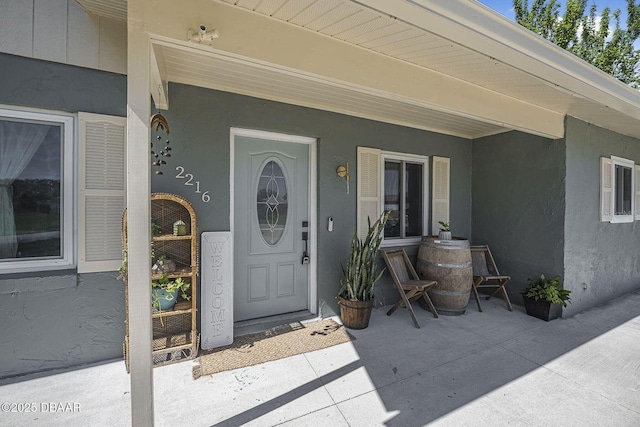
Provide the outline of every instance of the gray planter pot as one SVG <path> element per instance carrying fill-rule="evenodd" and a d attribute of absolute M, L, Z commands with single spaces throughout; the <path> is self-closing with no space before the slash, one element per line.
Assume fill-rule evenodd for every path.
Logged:
<path fill-rule="evenodd" d="M 526 312 L 528 315 L 547 321 L 555 319 L 561 316 L 562 312 L 562 305 L 550 302 L 542 299 L 536 300 L 533 298 L 527 297 L 523 295 L 523 299 Z"/>
<path fill-rule="evenodd" d="M 452 240 L 452 235 L 450 231 L 446 232 L 444 231 L 440 231 L 438 237 L 441 240 Z"/>

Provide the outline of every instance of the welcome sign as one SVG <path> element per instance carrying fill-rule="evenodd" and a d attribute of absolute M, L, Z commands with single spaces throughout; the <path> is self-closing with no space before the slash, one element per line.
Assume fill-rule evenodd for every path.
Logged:
<path fill-rule="evenodd" d="M 204 232 L 201 236 L 201 248 L 202 252 L 201 259 L 201 291 L 202 295 L 201 314 L 201 349 L 206 350 L 232 344 L 233 340 L 233 292 L 232 237 L 231 232 Z"/>

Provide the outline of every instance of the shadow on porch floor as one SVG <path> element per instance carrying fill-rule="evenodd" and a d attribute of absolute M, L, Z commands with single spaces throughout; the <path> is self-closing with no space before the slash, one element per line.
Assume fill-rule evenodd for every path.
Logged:
<path fill-rule="evenodd" d="M 525 315 L 522 307 L 514 306 L 514 312 L 507 311 L 501 300 L 484 302 L 484 313 L 478 313 L 473 302 L 464 316 L 432 318 L 430 313 L 418 308 L 417 313 L 422 329 L 415 329 L 407 312 L 400 311 L 387 318 L 385 309 L 375 309 L 368 329 L 349 332 L 356 338 L 352 342 L 259 365 L 220 373 L 195 380 L 191 379 L 191 361 L 154 369 L 155 425 L 226 426 L 254 425 L 259 426 L 329 426 L 516 425 L 567 424 L 585 426 L 640 426 L 640 371 L 638 361 L 640 350 L 640 290 L 569 318 L 547 323 Z M 103 425 L 107 426 L 130 425 L 129 379 L 122 360 L 41 377 L 27 376 L 0 383 L 1 402 L 36 403 L 34 413 L 0 413 L 0 425 Z M 54 414 L 50 404 L 70 403 L 78 410 Z"/>

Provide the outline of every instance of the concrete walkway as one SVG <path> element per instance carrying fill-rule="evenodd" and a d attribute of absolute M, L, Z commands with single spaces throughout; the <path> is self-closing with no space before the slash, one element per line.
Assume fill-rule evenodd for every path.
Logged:
<path fill-rule="evenodd" d="M 350 331 L 356 339 L 349 343 L 264 364 L 191 380 L 191 361 L 155 369 L 155 423 L 160 426 L 396 426 L 400 427 L 429 425 L 446 426 L 640 426 L 640 292 L 635 292 L 565 320 L 556 320 L 548 323 L 525 315 L 521 306 L 509 313 L 501 300 L 485 302 L 482 314 L 472 304 L 464 316 L 435 318 L 418 307 L 421 329 L 414 329 L 408 314 L 402 310 L 387 318 L 384 309 L 375 309 L 368 330 Z M 0 402 L 32 405 L 33 413 L 0 413 L 0 426 L 125 426 L 130 424 L 129 378 L 121 361 L 69 371 L 0 381 Z"/>

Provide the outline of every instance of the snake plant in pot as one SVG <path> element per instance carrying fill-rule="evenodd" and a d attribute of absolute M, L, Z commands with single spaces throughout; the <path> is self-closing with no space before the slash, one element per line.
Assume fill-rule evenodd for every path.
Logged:
<path fill-rule="evenodd" d="M 382 275 L 383 271 L 378 268 L 378 253 L 383 237 L 384 229 L 390 212 L 384 212 L 372 226 L 370 219 L 368 219 L 369 230 L 363 241 L 358 236 L 356 231 L 351 240 L 351 252 L 346 265 L 342 267 L 344 277 L 341 281 L 341 285 L 338 295 L 342 321 L 345 326 L 352 329 L 363 329 L 368 326 L 374 297 L 373 289 L 376 282 Z"/>

